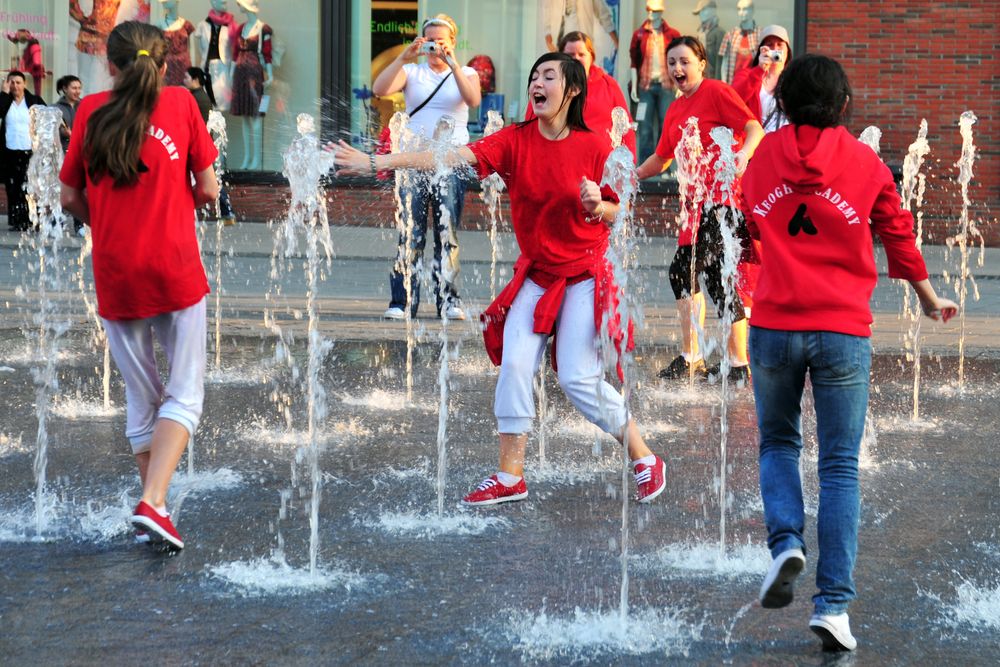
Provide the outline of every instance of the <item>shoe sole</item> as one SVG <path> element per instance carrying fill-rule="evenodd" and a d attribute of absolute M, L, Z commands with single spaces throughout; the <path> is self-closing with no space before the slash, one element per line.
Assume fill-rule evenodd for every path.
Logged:
<path fill-rule="evenodd" d="M 663 482 L 657 490 L 641 499 L 637 499 L 637 502 L 644 504 L 651 502 L 661 494 L 665 490 L 667 482 L 666 469 L 665 462 L 661 461 L 661 473 L 663 480 Z"/>
<path fill-rule="evenodd" d="M 787 607 L 794 599 L 794 582 L 803 569 L 805 564 L 803 560 L 795 556 L 791 556 L 782 563 L 773 581 L 763 587 L 760 596 L 760 600 L 762 608 L 773 609 Z"/>
<path fill-rule="evenodd" d="M 172 547 L 178 550 L 184 549 L 184 543 L 168 533 L 164 532 L 156 522 L 147 517 L 139 515 L 135 515 L 131 517 L 131 524 L 135 527 L 146 531 L 149 543 L 154 544 L 165 542 Z"/>
<path fill-rule="evenodd" d="M 842 642 L 837 636 L 832 629 L 822 622 L 811 622 L 809 626 L 812 631 L 820 638 L 824 651 L 831 651 L 846 652 L 853 651 L 856 647 L 850 647 Z"/>
<path fill-rule="evenodd" d="M 524 492 L 524 493 L 512 495 L 494 499 L 476 502 L 470 502 L 463 499 L 462 504 L 466 506 L 486 506 L 499 504 L 509 502 L 519 501 L 528 497 L 528 492 Z"/>

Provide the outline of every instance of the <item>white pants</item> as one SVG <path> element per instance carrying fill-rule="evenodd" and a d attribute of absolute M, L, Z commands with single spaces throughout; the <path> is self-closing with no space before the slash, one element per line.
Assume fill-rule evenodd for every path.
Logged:
<path fill-rule="evenodd" d="M 135 454 L 149 451 L 155 422 L 163 417 L 181 424 L 193 435 L 199 423 L 203 407 L 206 358 L 206 302 L 204 298 L 196 304 L 185 309 L 143 319 L 114 321 L 103 319 L 111 354 L 125 381 L 126 405 L 126 433 Z M 165 388 L 157 368 L 153 345 L 154 335 L 164 350 L 168 361 L 168 380 Z"/>
<path fill-rule="evenodd" d="M 594 319 L 594 301 L 595 281 L 591 279 L 568 286 L 556 321 L 557 333 L 556 349 L 559 384 L 569 399 L 586 418 L 606 432 L 617 437 L 623 433 L 626 415 L 623 398 L 615 388 L 604 380 L 605 370 L 600 356 L 599 345 Z M 533 332 L 534 309 L 545 290 L 527 278 L 509 310 L 504 328 L 502 362 L 496 389 L 494 409 L 500 434 L 521 434 L 529 432 L 536 413 L 533 392 L 533 378 L 538 369 L 547 337 Z"/>

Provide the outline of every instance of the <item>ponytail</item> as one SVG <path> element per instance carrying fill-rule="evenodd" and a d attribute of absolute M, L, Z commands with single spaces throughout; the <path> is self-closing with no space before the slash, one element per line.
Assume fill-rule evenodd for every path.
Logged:
<path fill-rule="evenodd" d="M 136 21 L 127 21 L 116 26 L 109 36 L 107 43 L 107 58 L 118 70 L 108 102 L 92 113 L 88 121 L 83 149 L 88 173 L 93 183 L 108 175 L 117 186 L 136 184 L 140 172 L 140 154 L 149 125 L 149 121 L 163 85 L 160 70 L 165 62 L 167 45 L 162 31 L 154 26 Z"/>

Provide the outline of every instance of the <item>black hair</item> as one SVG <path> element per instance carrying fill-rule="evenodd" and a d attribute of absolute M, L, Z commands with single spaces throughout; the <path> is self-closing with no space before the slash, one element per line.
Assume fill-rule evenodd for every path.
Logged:
<path fill-rule="evenodd" d="M 207 75 L 204 70 L 195 66 L 187 68 L 186 72 L 191 79 L 198 82 L 201 88 L 204 89 L 213 107 L 216 107 L 216 102 L 213 89 L 210 83 Z"/>
<path fill-rule="evenodd" d="M 775 93 L 780 108 L 794 125 L 808 125 L 820 128 L 834 127 L 843 124 L 849 116 L 852 91 L 845 71 L 839 62 L 826 56 L 815 54 L 806 54 L 789 62 L 777 81 Z"/>
<path fill-rule="evenodd" d="M 684 35 L 673 39 L 668 45 L 666 51 L 667 52 L 679 46 L 686 46 L 692 50 L 700 61 L 708 61 L 706 49 L 702 43 L 698 38 L 688 35 Z"/>
<path fill-rule="evenodd" d="M 559 52 L 548 52 L 539 57 L 531 67 L 527 89 L 531 86 L 531 77 L 542 64 L 553 61 L 559 62 L 564 81 L 564 94 L 563 105 L 568 104 L 567 124 L 570 128 L 583 131 L 590 131 L 584 122 L 583 113 L 587 91 L 587 78 L 583 65 L 569 55 Z M 570 98 L 565 94 L 573 88 L 578 89 L 578 94 Z"/>
<path fill-rule="evenodd" d="M 75 82 L 80 82 L 80 80 L 77 76 L 73 75 L 64 75 L 57 80 L 56 87 L 57 92 L 61 93 L 71 84 Z"/>
<path fill-rule="evenodd" d="M 20 77 L 23 81 L 27 80 L 26 76 L 23 72 L 13 69 L 8 72 L 6 78 L 8 81 L 13 77 Z"/>

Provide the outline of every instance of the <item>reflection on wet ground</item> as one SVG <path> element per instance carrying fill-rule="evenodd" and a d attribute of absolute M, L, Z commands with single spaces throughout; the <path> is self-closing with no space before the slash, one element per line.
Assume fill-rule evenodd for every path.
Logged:
<path fill-rule="evenodd" d="M 478 345 L 464 344 L 452 366 L 445 515 L 436 516 L 437 345 L 418 346 L 415 404 L 404 405 L 403 344 L 336 342 L 323 376 L 331 405 L 324 431 L 320 569 L 308 574 L 308 481 L 293 460 L 304 438 L 301 401 L 292 398 L 293 428 L 288 429 L 272 403 L 275 382 L 287 387 L 286 369 L 270 364 L 271 341 L 233 339 L 224 347 L 223 370 L 209 375 L 205 416 L 195 444 L 194 475 L 183 460 L 171 494 L 174 515 L 189 548 L 172 558 L 132 543 L 125 521 L 140 489 L 123 436 L 122 383 L 115 377 L 110 411 L 100 403 L 99 357 L 72 335 L 60 364 L 60 391 L 50 423 L 48 530 L 34 534 L 34 387 L 20 334 L 6 333 L 0 342 L 0 387 L 7 407 L 0 429 L 0 662 L 129 664 L 157 656 L 157 662 L 228 664 L 514 664 L 522 661 L 611 664 L 831 664 L 807 628 L 815 564 L 810 562 L 792 607 L 774 612 L 751 606 L 768 561 L 757 484 L 755 428 L 751 392 L 742 388 L 731 407 L 727 483 L 728 545 L 719 550 L 719 389 L 703 383 L 693 389 L 651 381 L 668 355 L 660 349 L 640 349 L 644 377 L 633 407 L 652 447 L 669 461 L 669 490 L 651 506 L 631 507 L 629 623 L 618 619 L 621 466 L 613 440 L 597 434 L 566 402 L 550 374 L 547 461 L 540 469 L 529 444 L 528 501 L 484 511 L 462 510 L 457 501 L 494 467 L 497 453 L 492 408 L 495 375 Z M 995 664 L 1000 655 L 1000 500 L 996 446 L 1000 366 L 994 359 L 968 359 L 964 392 L 955 387 L 955 359 L 925 360 L 921 421 L 910 422 L 911 386 L 905 363 L 893 356 L 876 357 L 871 411 L 876 425 L 862 460 L 863 506 L 857 600 L 850 611 L 861 649 L 844 664 Z M 811 525 L 816 501 L 814 418 L 806 416 L 804 470 Z"/>

